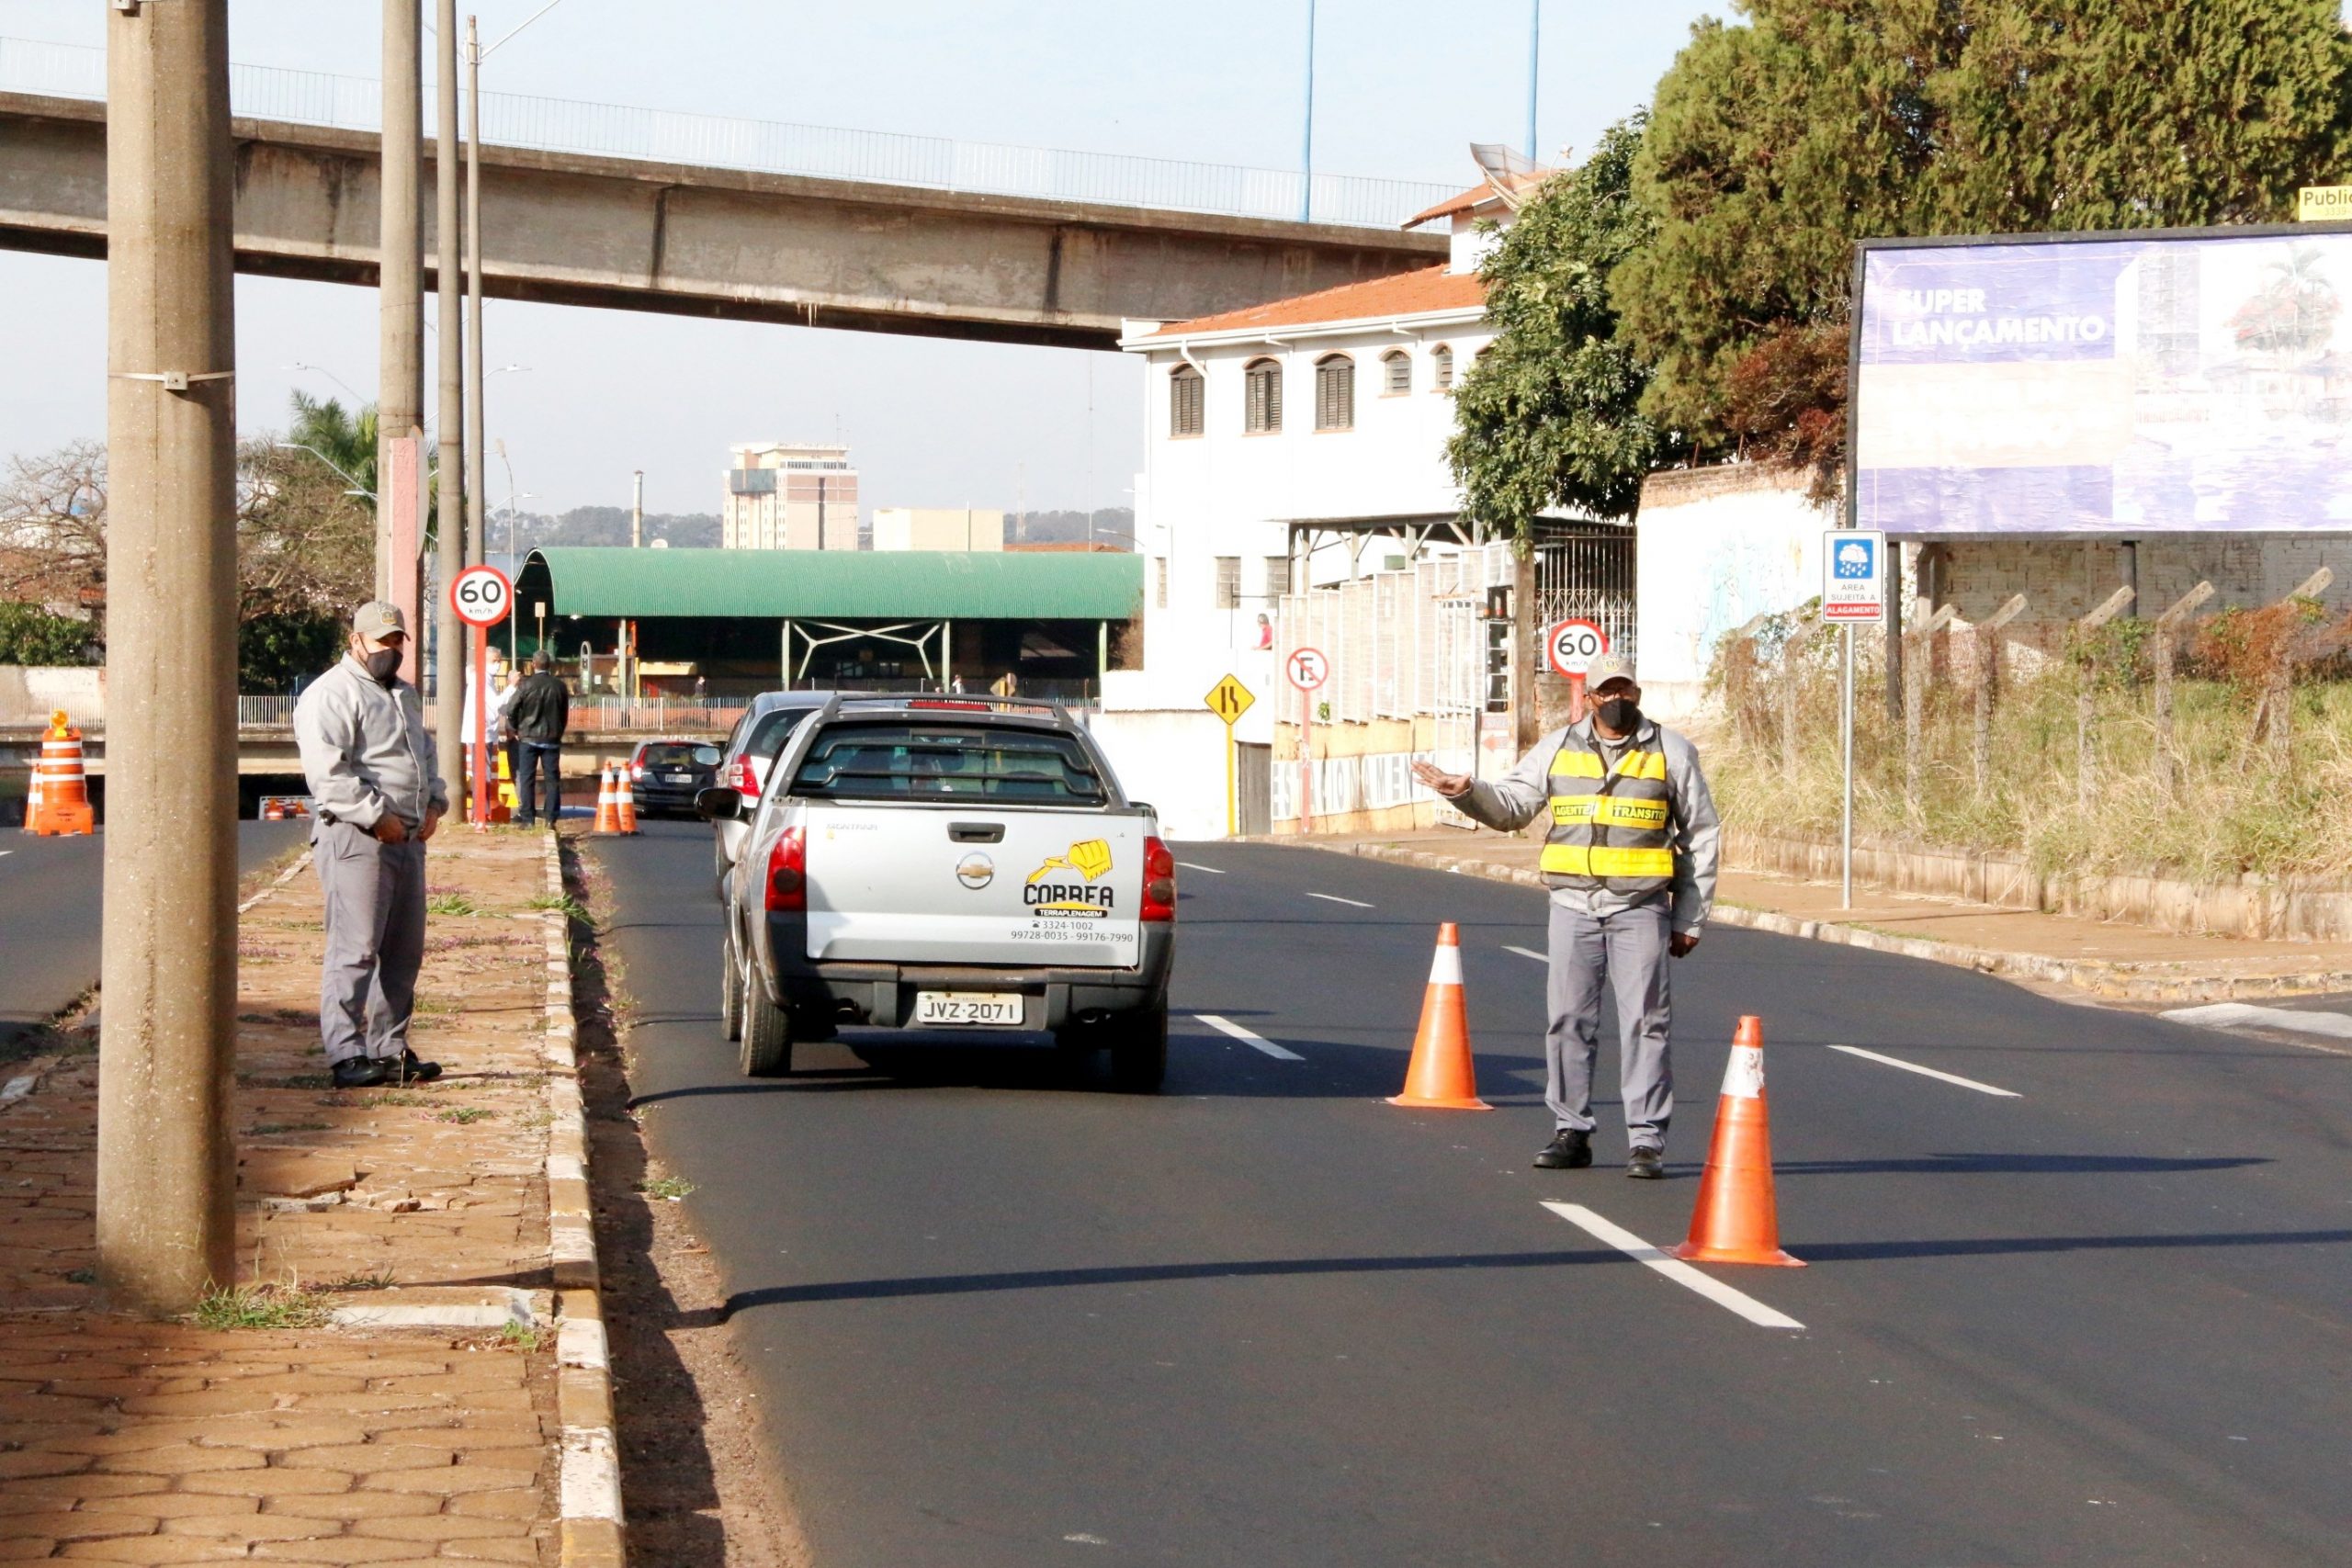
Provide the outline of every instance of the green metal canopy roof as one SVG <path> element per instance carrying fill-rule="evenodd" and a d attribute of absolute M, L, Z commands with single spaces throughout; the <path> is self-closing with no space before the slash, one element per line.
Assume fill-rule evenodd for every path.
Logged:
<path fill-rule="evenodd" d="M 1126 621 L 1141 610 L 1142 558 L 1127 553 L 756 550 L 695 548 L 552 547 L 531 552 L 521 573 L 527 587 L 545 572 L 551 615 L 647 618 L 662 616 L 770 619 L 1055 619 Z"/>

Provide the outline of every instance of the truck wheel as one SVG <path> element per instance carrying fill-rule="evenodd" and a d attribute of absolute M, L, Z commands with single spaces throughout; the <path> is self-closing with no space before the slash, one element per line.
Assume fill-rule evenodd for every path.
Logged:
<path fill-rule="evenodd" d="M 789 1073 L 791 1063 L 792 1043 L 789 1014 L 771 1002 L 758 977 L 751 974 L 748 960 L 740 971 L 742 1003 L 740 1056 L 741 1070 L 747 1077 L 775 1077 Z"/>
<path fill-rule="evenodd" d="M 1112 1085 L 1123 1093 L 1151 1093 L 1159 1090 L 1164 1079 L 1167 1063 L 1169 1013 L 1165 1003 L 1154 1009 L 1113 1018 L 1103 1028 L 1103 1037 L 1109 1042 Z"/>
<path fill-rule="evenodd" d="M 744 970 L 738 954 L 733 932 L 730 927 L 722 943 L 721 1020 L 724 1039 L 732 1043 L 741 1037 L 743 1020 Z"/>

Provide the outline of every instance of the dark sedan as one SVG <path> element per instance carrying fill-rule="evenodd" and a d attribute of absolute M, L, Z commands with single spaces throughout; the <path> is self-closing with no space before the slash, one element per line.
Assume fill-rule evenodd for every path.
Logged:
<path fill-rule="evenodd" d="M 715 744 L 689 739 L 670 739 L 640 742 L 628 766 L 636 807 L 644 812 L 669 811 L 692 814 L 696 793 L 713 786 L 722 752 Z"/>

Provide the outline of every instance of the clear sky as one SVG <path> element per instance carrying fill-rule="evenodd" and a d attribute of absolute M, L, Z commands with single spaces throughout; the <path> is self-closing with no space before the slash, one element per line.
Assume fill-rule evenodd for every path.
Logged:
<path fill-rule="evenodd" d="M 1299 163 L 1306 0 L 832 0 L 564 1 L 484 65 L 484 89 L 863 129 L 1294 169 Z M 1141 459 L 1140 371 L 1126 356 L 492 301 L 485 302 L 486 363 L 530 367 L 490 381 L 489 434 L 504 438 L 529 509 L 628 502 L 630 469 L 644 468 L 649 510 L 716 512 L 729 444 L 764 439 L 844 441 L 862 471 L 865 505 L 1122 506 Z M 1316 166 L 1322 172 L 1471 184 L 1470 141 L 1523 141 L 1530 0 L 1320 0 L 1317 37 Z M 104 266 L 0 251 L 7 330 L 0 360 L 0 457 L 104 431 Z M 1642 103 L 1698 17 L 1724 5 L 1544 0 L 1539 149 L 1548 162 Z M 289 389 L 349 398 L 334 377 L 373 398 L 376 344 L 375 295 L 345 286 L 239 278 L 240 419 L 248 433 L 283 425 Z M 379 6 L 370 0 L 232 0 L 234 61 L 371 77 L 379 73 Z M 102 44 L 107 8 L 89 0 L 7 0 L 0 34 L 61 43 Z M 495 39 L 543 0 L 458 0 Z M 503 502 L 506 479 L 492 459 L 489 499 Z"/>

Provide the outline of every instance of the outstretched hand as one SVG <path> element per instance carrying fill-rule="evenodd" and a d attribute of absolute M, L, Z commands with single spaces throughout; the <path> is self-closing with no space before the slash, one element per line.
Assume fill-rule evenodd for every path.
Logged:
<path fill-rule="evenodd" d="M 1447 773 L 1428 762 L 1416 761 L 1411 765 L 1413 773 L 1417 780 L 1447 798 L 1456 798 L 1470 792 L 1475 781 L 1469 774 Z"/>

